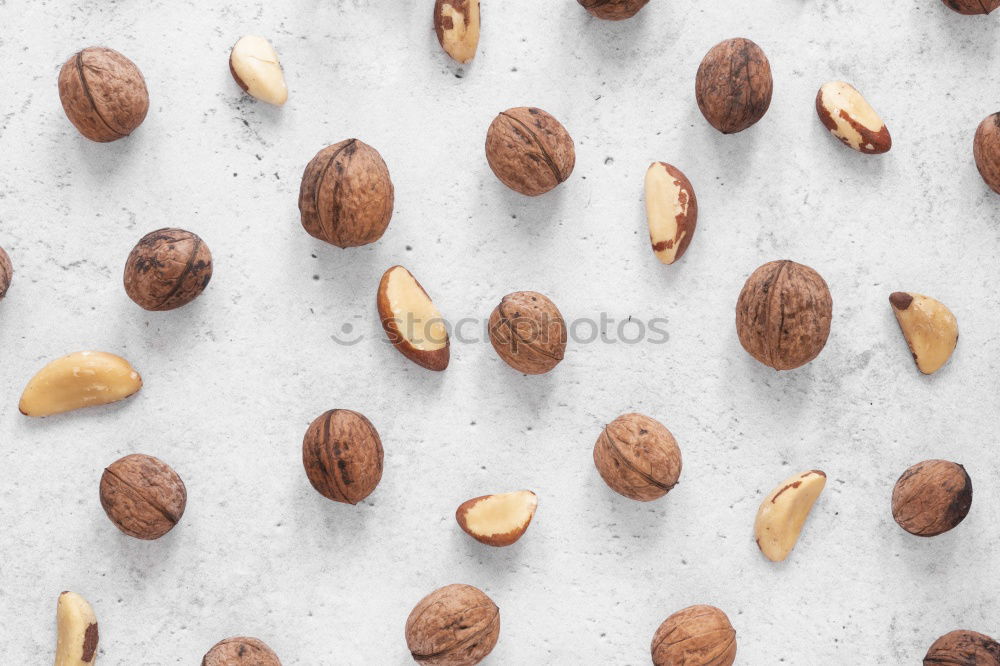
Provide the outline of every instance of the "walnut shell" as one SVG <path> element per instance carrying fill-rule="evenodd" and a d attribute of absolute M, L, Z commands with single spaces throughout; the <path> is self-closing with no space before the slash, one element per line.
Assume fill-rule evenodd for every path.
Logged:
<path fill-rule="evenodd" d="M 495 174 L 505 185 L 518 192 L 530 196 L 536 196 L 546 193 L 570 177 L 575 164 L 575 152 L 573 140 L 562 124 L 544 110 L 531 107 L 510 108 L 499 114 L 490 125 L 485 146 L 488 163 Z"/>
<path fill-rule="evenodd" d="M 563 359 L 567 341 L 567 332 L 564 319 L 555 304 L 545 296 L 537 292 L 526 291 L 507 294 L 492 312 L 489 321 L 489 336 L 496 353 L 512 368 L 526 374 L 537 375 L 550 371 Z"/>
<path fill-rule="evenodd" d="M 988 636 L 970 630 L 956 630 L 943 635 L 932 644 L 923 660 L 924 666 L 1000 666 L 1000 643 Z"/>
<path fill-rule="evenodd" d="M 60 71 L 58 83 L 60 97 L 65 113 L 74 126 L 88 139 L 98 142 L 110 142 L 131 134 L 144 120 L 149 106 L 148 93 L 143 76 L 135 64 L 123 55 L 111 49 L 102 47 L 90 47 L 79 52 L 66 61 Z"/>
<path fill-rule="evenodd" d="M 490 597 L 476 587 L 462 584 L 452 584 L 434 591 L 422 599 L 409 614 L 405 629 L 406 641 L 412 656 L 416 662 L 430 666 L 471 666 L 478 663 L 492 651 L 498 641 L 500 629 L 499 609 Z"/>
<path fill-rule="evenodd" d="M 981 177 L 992 190 L 1000 195 L 1000 112 L 987 116 L 978 127 L 975 134 L 973 146 L 974 158 Z"/>
<path fill-rule="evenodd" d="M 749 39 L 736 38 L 723 41 L 710 49 L 701 62 L 696 77 L 696 101 L 702 113 L 711 125 L 721 132 L 727 134 L 743 131 L 759 121 L 768 110 L 772 98 L 773 82 L 768 59 L 761 48 Z"/>
<path fill-rule="evenodd" d="M 718 608 L 708 605 L 696 605 L 681 610 L 669 616 L 659 627 L 655 633 L 651 645 L 652 659 L 654 666 L 730 666 L 734 663 L 737 650 L 735 631 L 725 613 Z"/>
<path fill-rule="evenodd" d="M 261 640 L 249 637 L 233 637 L 222 640 L 214 646 L 204 656 L 200 666 L 282 666 L 278 656 Z"/>
<path fill-rule="evenodd" d="M 342 248 L 359 246 L 375 242 L 383 235 L 391 219 L 394 203 L 394 188 L 386 165 L 378 151 L 358 139 L 348 139 L 322 149 L 306 166 L 300 187 L 299 204 L 302 225 L 311 236 Z"/>
<path fill-rule="evenodd" d="M 961 14 L 967 15 L 988 14 L 1000 7 L 1000 0 L 943 0 L 944 4 L 951 9 Z"/>
<path fill-rule="evenodd" d="M 341 408 L 325 412 L 313 421 L 305 434 L 302 452 L 305 471 L 312 486 L 321 494 L 331 500 L 354 505 L 362 501 L 374 491 L 382 477 L 384 453 L 379 435 L 369 420 L 359 413 Z"/>
<path fill-rule="evenodd" d="M 598 18 L 608 20 L 622 20 L 630 18 L 640 11 L 650 0 L 578 0 L 579 4 L 585 8 L 589 13 Z"/>
<path fill-rule="evenodd" d="M 105 469 L 100 482 L 100 502 L 109 519 L 125 534 L 144 540 L 155 540 L 167 533 L 179 522 L 184 512 L 187 498 L 185 485 L 178 475 L 169 465 L 154 457 L 141 454 L 131 454 L 116 461 Z"/>
<path fill-rule="evenodd" d="M 736 326 L 739 339 L 745 350 L 760 362 L 778 370 L 795 369 L 816 358 L 824 347 L 829 335 L 832 316 L 832 299 L 827 284 L 817 272 L 806 266 L 787 260 L 769 262 L 755 270 L 747 280 L 739 296 L 736 311 Z"/>
<path fill-rule="evenodd" d="M 617 417 L 612 423 L 607 425 L 595 443 L 593 454 L 595 464 L 601 476 L 610 488 L 624 496 L 639 501 L 652 501 L 665 495 L 677 484 L 682 470 L 682 458 L 680 449 L 671 432 L 659 422 L 649 417 L 634 412 Z"/>
<path fill-rule="evenodd" d="M 892 512 L 895 520 L 906 531 L 917 536 L 932 537 L 951 530 L 963 521 L 971 508 L 973 492 L 971 479 L 962 465 L 944 460 L 929 460 L 917 464 L 906 470 L 897 481 L 892 494 Z"/>
<path fill-rule="evenodd" d="M 191 232 L 175 228 L 165 228 L 148 233 L 138 242 L 129 255 L 124 271 L 124 287 L 129 297 L 143 309 L 151 311 L 168 311 L 184 306 L 199 296 L 211 280 L 213 269 L 212 256 L 208 247 L 200 237 Z"/>
<path fill-rule="evenodd" d="M 0 246 L 0 301 L 4 298 L 10 286 L 13 276 L 13 267 L 9 256 L 4 249 Z"/>

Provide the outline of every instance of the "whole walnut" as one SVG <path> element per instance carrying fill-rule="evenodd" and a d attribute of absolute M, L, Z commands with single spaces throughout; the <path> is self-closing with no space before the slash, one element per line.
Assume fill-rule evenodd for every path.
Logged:
<path fill-rule="evenodd" d="M 924 666 L 1000 666 L 1000 643 L 986 635 L 967 630 L 956 630 L 943 635 L 932 644 L 923 660 Z"/>
<path fill-rule="evenodd" d="M 264 642 L 252 637 L 233 637 L 222 640 L 210 649 L 203 658 L 200 666 L 282 666 L 279 658 Z"/>
<path fill-rule="evenodd" d="M 537 292 L 525 291 L 506 295 L 492 312 L 489 321 L 489 334 L 491 342 L 498 355 L 509 365 L 522 373 L 535 375 L 549 372 L 563 359 L 567 340 L 567 332 L 564 319 L 555 304 L 545 296 Z"/>
<path fill-rule="evenodd" d="M 979 172 L 985 183 L 995 192 L 1000 194 L 1000 111 L 986 117 L 977 128 L 974 139 L 973 146 L 974 158 Z"/>
<path fill-rule="evenodd" d="M 652 501 L 665 495 L 677 484 L 682 470 L 682 458 L 680 449 L 671 432 L 659 422 L 642 414 L 630 413 L 618 417 L 605 427 L 595 444 L 593 454 L 595 464 L 601 476 L 610 488 L 624 496 L 637 501 Z"/>
<path fill-rule="evenodd" d="M 490 125 L 487 135 L 485 148 L 488 162 L 495 175 L 506 185 L 517 192 L 530 196 L 536 196 L 546 193 L 570 177 L 575 165 L 575 152 L 573 140 L 562 124 L 544 110 L 531 107 L 520 107 L 506 110 L 497 116 Z"/>
<path fill-rule="evenodd" d="M 331 500 L 354 505 L 365 499 L 375 490 L 382 477 L 384 453 L 379 435 L 369 420 L 357 412 L 341 409 L 334 409 L 326 412 L 313 421 L 304 436 L 302 453 L 305 470 L 311 484 L 319 493 Z"/>
<path fill-rule="evenodd" d="M 778 370 L 795 369 L 816 358 L 824 347 L 829 335 L 832 316 L 832 299 L 827 284 L 817 272 L 806 266 L 787 260 L 769 262 L 755 270 L 747 280 L 739 296 L 736 309 L 736 326 L 739 339 L 745 350 L 760 362 Z"/>
<path fill-rule="evenodd" d="M 9 256 L 4 249 L 0 246 L 0 299 L 3 299 L 7 292 L 11 283 L 13 276 L 13 267 Z"/>
<path fill-rule="evenodd" d="M 154 311 L 166 311 L 176 309 L 189 303 L 199 296 L 211 280 L 213 269 L 212 256 L 208 247 L 200 237 L 191 232 L 175 228 L 164 228 L 149 233 L 142 237 L 130 253 L 126 263 L 123 280 L 126 292 L 133 301 L 145 310 Z"/>
<path fill-rule="evenodd" d="M 100 482 L 100 498 L 101 504 L 108 517 L 122 532 L 133 537 L 146 540 L 155 540 L 167 533 L 179 522 L 184 512 L 187 498 L 185 485 L 176 472 L 168 465 L 155 457 L 139 454 L 131 454 L 116 461 L 105 469 Z"/>
<path fill-rule="evenodd" d="M 579 4 L 588 10 L 588 12 L 597 18 L 609 20 L 622 20 L 630 18 L 640 11 L 650 0 L 578 0 Z"/>
<path fill-rule="evenodd" d="M 149 106 L 148 92 L 142 74 L 133 62 L 118 52 L 105 47 L 90 47 L 79 52 L 66 61 L 61 69 L 58 82 L 60 98 L 67 117 L 85 138 L 98 142 L 110 142 L 131 134 L 144 120 Z"/>
<path fill-rule="evenodd" d="M 744 38 L 737 38 L 724 41 L 711 48 L 700 64 L 696 77 L 696 101 L 702 113 L 711 125 L 721 132 L 727 134 L 743 131 L 760 120 L 768 110 L 772 98 L 773 82 L 769 62 L 763 51 L 756 43 Z"/>
<path fill-rule="evenodd" d="M 492 651 L 498 641 L 500 629 L 499 609 L 490 597 L 476 587 L 462 584 L 453 584 L 441 588 L 424 597 L 413 609 L 408 617 L 405 628 L 406 641 L 414 661 L 430 666 L 472 666 L 478 663 Z"/>
<path fill-rule="evenodd" d="M 1000 7 L 1000 0 L 942 0 L 946 6 L 959 13 L 967 15 L 983 14 L 987 14 Z"/>
<path fill-rule="evenodd" d="M 944 460 L 929 460 L 917 464 L 906 470 L 896 482 L 892 495 L 892 513 L 897 523 L 906 531 L 917 536 L 932 537 L 951 530 L 963 521 L 971 508 L 973 491 L 971 479 L 962 465 Z"/>
<path fill-rule="evenodd" d="M 651 645 L 652 661 L 655 666 L 730 666 L 734 663 L 737 650 L 735 631 L 725 613 L 718 608 L 708 605 L 696 605 L 681 610 L 668 617 L 655 632 Z"/>
<path fill-rule="evenodd" d="M 348 139 L 322 149 L 306 166 L 300 187 L 299 204 L 302 225 L 309 234 L 316 238 L 342 248 L 359 246 L 375 242 L 383 235 L 391 219 L 394 203 L 394 188 L 386 165 L 377 150 L 357 139 Z"/>

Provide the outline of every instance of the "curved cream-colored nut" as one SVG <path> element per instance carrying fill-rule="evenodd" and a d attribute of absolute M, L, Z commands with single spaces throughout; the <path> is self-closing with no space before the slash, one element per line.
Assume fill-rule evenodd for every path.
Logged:
<path fill-rule="evenodd" d="M 696 228 L 698 211 L 697 200 L 691 183 L 681 171 L 672 165 L 662 162 L 655 162 L 648 168 L 645 178 L 645 201 L 650 240 L 655 255 L 663 264 L 671 264 L 680 259 L 689 246 Z"/>
<path fill-rule="evenodd" d="M 468 500 L 459 506 L 456 512 L 456 520 L 464 531 L 478 541 L 491 546 L 508 546 L 520 539 L 527 529 L 531 522 L 537 507 L 538 499 L 534 492 L 526 490 L 482 496 Z"/>
<path fill-rule="evenodd" d="M 449 340 L 446 322 L 426 291 L 407 269 L 398 265 L 390 268 L 385 272 L 379 284 L 376 301 L 383 328 L 392 344 L 407 358 L 425 368 L 436 371 L 446 370 L 450 359 Z"/>
<path fill-rule="evenodd" d="M 259 36 L 249 35 L 240 39 L 232 49 L 229 62 L 232 75 L 241 88 L 256 99 L 281 107 L 287 100 L 288 94 L 287 88 L 277 53 L 269 41 Z"/>
<path fill-rule="evenodd" d="M 819 118 L 834 136 L 853 149 L 863 153 L 874 154 L 884 153 L 890 150 L 892 144 L 891 137 L 883 121 L 861 94 L 851 85 L 842 81 L 833 81 L 825 84 L 820 88 L 816 98 L 816 107 Z"/>
<path fill-rule="evenodd" d="M 95 663 L 99 637 L 97 620 L 91 605 L 81 596 L 72 592 L 64 591 L 59 597 L 57 604 L 57 642 L 54 666 L 89 666 Z"/>
<path fill-rule="evenodd" d="M 763 554 L 771 561 L 783 561 L 793 549 L 813 505 L 825 486 L 826 476 L 824 472 L 817 470 L 811 470 L 804 473 L 795 475 L 785 480 L 772 491 L 761 504 L 757 514 L 754 527 L 756 542 Z"/>
<path fill-rule="evenodd" d="M 22 414 L 35 417 L 42 417 L 86 407 L 102 405 L 118 401 L 133 395 L 142 387 L 142 378 L 125 359 L 109 353 L 83 350 L 50 362 L 29 381 L 20 399 L 19 408 Z"/>
<path fill-rule="evenodd" d="M 455 60 L 463 64 L 471 61 L 476 55 L 480 34 L 480 11 L 479 0 L 436 0 L 434 11 L 434 27 L 439 42 L 446 53 Z"/>
<path fill-rule="evenodd" d="M 890 295 L 889 299 L 898 323 L 911 352 L 918 369 L 925 374 L 932 374 L 943 366 L 949 359 L 956 347 L 959 335 L 956 317 L 941 301 L 920 294 L 907 292 L 895 292 Z"/>

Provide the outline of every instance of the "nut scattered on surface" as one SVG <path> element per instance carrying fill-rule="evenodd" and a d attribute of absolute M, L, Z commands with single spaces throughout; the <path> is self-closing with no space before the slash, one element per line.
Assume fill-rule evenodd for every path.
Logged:
<path fill-rule="evenodd" d="M 734 663 L 737 650 L 735 631 L 725 613 L 718 608 L 708 605 L 696 605 L 681 610 L 668 617 L 655 632 L 651 647 L 653 666 L 730 666 Z"/>
<path fill-rule="evenodd" d="M 969 513 L 973 496 L 972 482 L 964 467 L 957 463 L 941 460 L 929 460 L 917 464 L 906 470 L 896 482 L 892 495 L 892 511 L 895 521 L 906 531 L 917 536 L 930 537 L 949 531 L 961 523 Z"/>
<path fill-rule="evenodd" d="M 131 454 L 116 461 L 105 469 L 100 482 L 100 498 L 101 504 L 108 517 L 121 531 L 130 536 L 145 540 L 155 540 L 169 532 L 180 520 L 183 515 L 187 498 L 185 485 L 179 476 L 169 465 L 154 457 L 141 454 Z"/>
<path fill-rule="evenodd" d="M 390 342 L 408 359 L 429 370 L 442 371 L 447 368 L 450 359 L 449 338 L 444 319 L 425 290 L 407 269 L 401 266 L 393 266 L 384 273 L 379 285 L 376 302 L 382 325 Z"/>
<path fill-rule="evenodd" d="M 607 425 L 595 443 L 593 454 L 595 464 L 601 476 L 610 488 L 624 496 L 639 501 L 652 501 L 668 493 L 678 482 L 682 468 L 681 450 L 671 432 L 659 422 L 649 417 L 634 412 L 617 417 L 612 423 Z"/>
<path fill-rule="evenodd" d="M 892 144 L 891 137 L 883 121 L 867 101 L 852 85 L 842 81 L 833 81 L 825 84 L 820 88 L 816 98 L 816 108 L 820 120 L 827 129 L 844 144 L 857 151 L 869 154 L 879 154 L 889 151 Z"/>
<path fill-rule="evenodd" d="M 570 177 L 575 164 L 575 150 L 573 140 L 565 128 L 552 116 L 541 109 L 530 107 L 510 108 L 499 114 L 490 125 L 485 146 L 487 159 L 492 170 L 501 181 L 515 191 L 530 196 L 536 196 L 546 193 Z"/>
<path fill-rule="evenodd" d="M 520 372 L 532 375 L 543 374 L 551 370 L 563 360 L 567 341 L 567 331 L 564 319 L 555 304 L 545 296 L 537 292 L 525 291 L 506 295 L 491 313 L 488 328 L 491 342 L 498 355 L 509 365 Z"/>
<path fill-rule="evenodd" d="M 462 529 L 479 542 L 493 546 L 508 546 L 519 540 L 530 524 L 537 506 L 537 496 L 531 491 L 524 490 L 476 497 L 461 504 L 456 511 L 456 520 Z"/>
<path fill-rule="evenodd" d="M 240 39 L 232 49 L 229 61 L 231 74 L 239 87 L 256 99 L 281 107 L 287 101 L 288 91 L 277 53 L 271 43 L 262 36 L 248 35 Z"/>
<path fill-rule="evenodd" d="M 361 414 L 350 410 L 337 409 L 326 412 L 315 419 L 309 427 L 304 437 L 302 451 L 304 468 L 311 484 L 319 493 L 331 500 L 354 505 L 362 501 L 374 491 L 382 477 L 384 453 L 378 432 L 368 419 Z"/>
<path fill-rule="evenodd" d="M 645 175 L 645 204 L 651 244 L 656 257 L 664 264 L 672 264 L 684 255 L 692 239 L 696 228 L 698 211 L 697 200 L 693 187 L 683 172 L 671 165 L 663 162 L 655 162 L 650 165 Z"/>
<path fill-rule="evenodd" d="M 477 664 L 491 652 L 498 641 L 500 629 L 499 607 L 483 592 L 472 585 L 452 584 L 439 589 L 424 597 L 412 610 L 407 620 L 405 630 L 406 641 L 414 661 L 431 666 L 472 666 Z"/>
<path fill-rule="evenodd" d="M 360 246 L 377 241 L 384 233 L 392 217 L 394 201 L 394 188 L 386 165 L 378 151 L 358 139 L 349 139 L 324 148 L 308 164 L 304 172 L 300 189 L 299 204 L 302 225 L 311 236 L 342 248 Z"/>
<path fill-rule="evenodd" d="M 252 637 L 233 637 L 222 640 L 210 649 L 203 658 L 200 666 L 282 666 L 279 658 L 264 642 Z"/>
<path fill-rule="evenodd" d="M 640 11 L 650 0 L 578 0 L 579 4 L 595 17 L 607 20 L 622 20 L 630 18 Z"/>
<path fill-rule="evenodd" d="M 439 42 L 446 53 L 456 61 L 464 64 L 472 61 L 476 54 L 480 35 L 480 0 L 436 0 L 434 11 L 434 27 Z"/>
<path fill-rule="evenodd" d="M 756 542 L 762 553 L 770 560 L 776 562 L 784 561 L 796 544 L 804 524 L 815 502 L 825 487 L 826 477 L 824 472 L 817 470 L 811 470 L 804 473 L 793 475 L 777 486 L 761 503 L 755 520 L 754 529 Z"/>
<path fill-rule="evenodd" d="M 721 132 L 727 134 L 743 131 L 757 122 L 764 116 L 770 105 L 773 89 L 772 75 L 767 57 L 757 44 L 745 38 L 734 38 L 722 42 L 711 48 L 700 64 L 696 77 L 696 99 L 701 112 L 711 125 Z"/>
<path fill-rule="evenodd" d="M 86 407 L 102 405 L 122 400 L 136 393 L 142 386 L 142 379 L 125 359 L 109 353 L 93 351 L 82 351 L 54 360 L 41 369 L 28 383 L 20 399 L 19 408 L 22 414 L 34 417 L 42 417 Z"/>
<path fill-rule="evenodd" d="M 959 335 L 956 318 L 946 306 L 935 299 L 915 293 L 903 292 L 895 292 L 890 295 L 889 299 L 898 323 L 918 369 L 925 374 L 932 374 L 942 367 L 949 359 L 957 345 Z"/>
<path fill-rule="evenodd" d="M 986 184 L 995 192 L 1000 193 L 1000 111 L 985 118 L 978 127 L 974 139 L 974 157 L 978 170 Z"/>
<path fill-rule="evenodd" d="M 58 85 L 61 102 L 68 119 L 87 138 L 97 142 L 110 142 L 127 136 L 142 123 L 148 110 L 149 100 L 144 78 L 134 63 L 118 52 L 104 47 L 90 47 L 79 52 L 66 61 L 60 72 Z"/>
<path fill-rule="evenodd" d="M 151 311 L 169 311 L 188 304 L 201 294 L 211 279 L 213 270 L 212 255 L 204 241 L 194 233 L 176 228 L 163 228 L 145 235 L 129 254 L 124 271 L 124 287 L 130 298 L 143 309 Z"/>
<path fill-rule="evenodd" d="M 0 246 L 0 301 L 4 298 L 10 286 L 13 276 L 13 266 L 9 256 L 4 249 Z"/>
<path fill-rule="evenodd" d="M 923 660 L 924 666 L 1000 666 L 1000 643 L 989 636 L 969 630 L 956 630 L 943 635 L 932 644 Z"/>
<path fill-rule="evenodd" d="M 959 13 L 967 15 L 987 14 L 1000 7 L 1000 0 L 942 0 L 946 6 Z"/>
<path fill-rule="evenodd" d="M 60 594 L 57 604 L 57 645 L 54 666 L 87 666 L 95 664 L 99 638 L 98 624 L 94 611 L 88 602 L 78 594 L 67 591 Z"/>
<path fill-rule="evenodd" d="M 817 357 L 824 347 L 829 335 L 832 316 L 832 300 L 827 284 L 819 274 L 810 267 L 787 260 L 768 262 L 754 271 L 747 280 L 739 296 L 736 311 L 736 326 L 739 339 L 745 350 L 760 362 L 778 370 L 787 370 L 799 367 Z"/>

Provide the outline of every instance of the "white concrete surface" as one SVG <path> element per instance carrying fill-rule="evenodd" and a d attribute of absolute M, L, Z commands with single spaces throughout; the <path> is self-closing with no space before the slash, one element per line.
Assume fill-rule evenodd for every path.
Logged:
<path fill-rule="evenodd" d="M 241 633 L 263 638 L 288 665 L 409 664 L 402 628 L 409 610 L 422 595 L 451 581 L 479 585 L 502 607 L 502 636 L 488 664 L 644 664 L 655 627 L 671 612 L 697 602 L 726 609 L 738 631 L 740 665 L 916 664 L 937 635 L 959 627 L 1000 635 L 1000 508 L 998 426 L 1000 197 L 985 188 L 972 162 L 971 139 L 979 120 L 1000 108 L 1000 17 L 962 17 L 933 0 L 868 3 L 837 0 L 655 0 L 630 23 L 592 20 L 573 0 L 483 0 L 484 31 L 476 63 L 459 70 L 441 53 L 430 26 L 431 0 L 0 1 L 0 174 L 0 241 L 15 261 L 15 282 L 0 308 L 0 437 L 5 463 L 0 492 L 0 638 L 6 663 L 44 663 L 52 657 L 56 595 L 69 588 L 89 598 L 101 621 L 101 665 L 194 664 L 217 639 Z M 569 318 L 668 318 L 668 344 L 576 344 L 550 376 L 524 378 L 505 367 L 487 344 L 457 344 L 447 373 L 423 372 L 381 341 L 373 294 L 382 271 L 397 261 L 412 269 L 448 317 L 486 317 L 501 295 L 519 289 L 543 290 Z M 736 341 L 733 310 L 742 282 L 756 266 L 776 258 L 792 258 L 820 270 L 833 290 L 836 321 L 825 353 L 804 369 L 779 375 L 750 359 Z M 354 135 L 382 151 L 396 184 L 397 212 L 378 244 L 346 252 L 313 240 L 299 226 L 296 202 L 301 169 L 319 148 Z M 147 121 L 131 138 L 107 146 L 84 141 L 64 117 L 55 88 L 58 68 L 75 50 L 95 43 L 120 49 L 143 69 L 153 99 Z M 577 171 L 559 190 L 539 199 L 522 199 L 492 177 L 483 154 L 484 133 L 496 111 L 525 104 L 543 107 L 562 120 L 577 141 Z M 387 462 L 382 484 L 362 507 L 335 505 L 312 491 L 301 468 L 300 440 L 310 419 L 334 406 L 368 414 L 383 435 Z M 593 470 L 591 447 L 603 424 L 632 409 L 652 415 L 673 429 L 686 459 L 680 487 L 647 506 L 614 495 Z M 20 416 L 15 404 L 26 379 L 51 358 L 87 347 L 121 353 L 145 375 L 145 389 L 127 403 L 35 421 Z M 149 315 L 126 298 L 120 279 L 126 256 L 140 235 L 168 224 L 192 229 L 210 243 L 216 275 L 202 298 L 180 311 Z M 699 116 L 692 89 L 703 52 L 723 38 L 742 35 L 757 40 L 770 57 L 776 85 L 771 110 L 760 124 L 737 136 L 720 136 Z M 173 464 L 189 487 L 183 523 L 158 542 L 143 543 L 119 534 L 98 505 L 98 480 L 105 464 L 136 450 Z M 960 528 L 930 541 L 909 536 L 894 524 L 888 507 L 892 484 L 908 465 L 935 456 L 965 463 L 976 487 L 972 511 Z M 679 265 L 660 266 L 645 243 L 641 176 L 652 159 L 675 163 L 694 181 L 701 209 L 698 236 Z M 824 468 L 831 480 L 790 560 L 778 566 L 763 560 L 751 537 L 758 500 L 792 470 Z M 886 301 L 894 289 L 924 292 L 949 304 L 961 323 L 961 343 L 949 365 L 930 379 L 916 373 Z M 856 155 L 831 138 L 816 118 L 812 100 L 819 85 L 835 77 L 853 82 L 888 122 L 895 147 L 882 158 Z M 453 509 L 469 496 L 524 487 L 541 496 L 537 518 L 520 544 L 496 551 L 472 541 L 454 524 Z M 272 38 L 286 68 L 291 98 L 279 111 L 241 95 L 226 67 L 229 46 L 250 31 Z M 339 347 L 331 337 L 347 322 L 364 340 Z"/>

